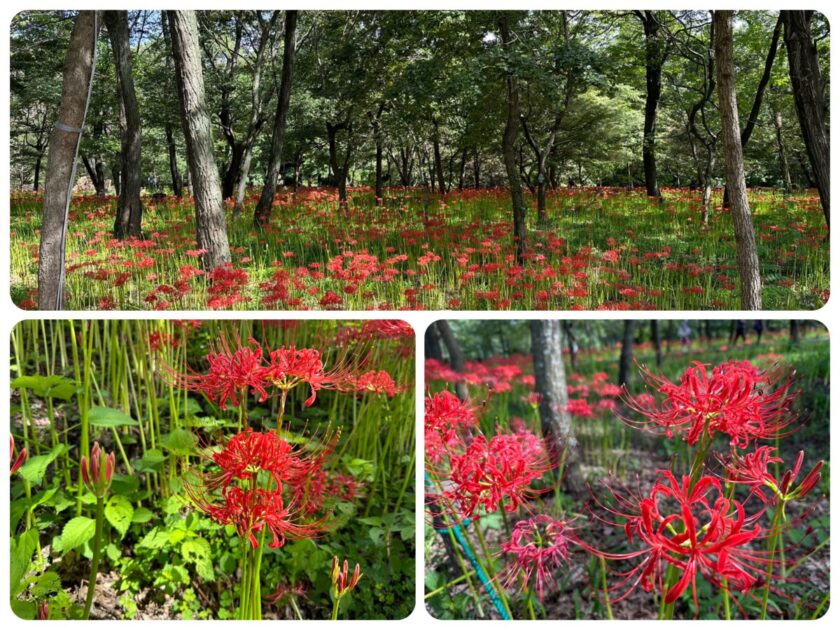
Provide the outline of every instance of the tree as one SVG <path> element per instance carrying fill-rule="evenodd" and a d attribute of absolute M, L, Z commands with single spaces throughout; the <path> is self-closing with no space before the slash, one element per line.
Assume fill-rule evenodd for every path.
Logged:
<path fill-rule="evenodd" d="M 446 348 L 449 358 L 449 364 L 455 372 L 460 373 L 464 372 L 465 360 L 463 352 L 448 323 L 446 320 L 439 320 L 435 324 L 438 333 Z M 467 400 L 468 392 L 466 385 L 463 381 L 458 381 L 455 385 L 457 395 L 462 400 Z"/>
<path fill-rule="evenodd" d="M 532 320 L 530 324 L 531 336 L 531 346 L 534 366 L 535 390 L 540 396 L 539 408 L 542 430 L 548 452 L 554 466 L 565 474 L 565 481 L 570 490 L 577 492 L 583 490 L 583 482 L 577 462 L 577 441 L 574 434 L 571 417 L 568 411 L 568 389 L 563 362 L 561 323 L 557 320 Z"/>
<path fill-rule="evenodd" d="M 826 106 L 824 85 L 820 69 L 816 42 L 811 33 L 811 22 L 814 11 L 796 11 L 784 10 L 781 14 L 784 25 L 784 41 L 787 49 L 790 78 L 800 126 L 811 166 L 818 190 L 827 226 L 830 226 L 830 150 L 829 135 L 826 123 Z"/>
<path fill-rule="evenodd" d="M 662 69 L 668 53 L 668 45 L 660 33 L 660 21 L 655 11 L 634 11 L 635 16 L 641 21 L 643 27 L 645 40 L 645 65 L 646 85 L 645 112 L 642 147 L 646 189 L 649 197 L 661 197 L 658 184 L 655 147 L 657 111 L 662 88 Z"/>
<path fill-rule="evenodd" d="M 181 106 L 183 126 L 196 210 L 196 222 L 197 244 L 202 253 L 202 262 L 205 269 L 209 271 L 231 261 L 226 229 L 222 194 L 214 155 L 210 121 L 206 104 L 196 17 L 194 11 L 167 11 L 171 34 L 176 73 L 176 80 Z"/>
<path fill-rule="evenodd" d="M 501 12 L 498 18 L 498 27 L 503 48 L 505 82 L 507 99 L 507 113 L 502 143 L 503 157 L 511 198 L 513 213 L 513 235 L 516 251 L 516 259 L 519 264 L 524 263 L 527 244 L 526 209 L 517 159 L 517 149 L 520 122 L 519 89 L 518 81 L 511 67 L 514 42 L 507 11 Z"/>
<path fill-rule="evenodd" d="M 66 54 L 63 75 L 61 100 L 58 111 L 58 122 L 51 133 L 48 154 L 48 162 L 41 228 L 41 237 L 39 253 L 38 306 L 40 310 L 55 310 L 63 308 L 65 244 L 70 197 L 75 177 L 75 168 L 80 139 L 86 116 L 89 90 L 93 77 L 95 61 L 95 50 L 101 25 L 101 13 L 97 11 L 80 11 L 75 19 Z"/>
<path fill-rule="evenodd" d="M 271 147 L 262 192 L 254 212 L 254 225 L 258 228 L 264 227 L 268 222 L 272 205 L 276 194 L 277 180 L 280 174 L 286 129 L 286 120 L 291 98 L 291 93 L 295 52 L 295 36 L 298 12 L 294 10 L 288 10 L 285 15 L 283 58 L 278 99 L 274 122 Z"/>
<path fill-rule="evenodd" d="M 115 61 L 121 105 L 122 133 L 120 190 L 114 227 L 114 237 L 120 239 L 129 236 L 140 237 L 143 208 L 140 197 L 142 168 L 141 156 L 142 146 L 141 119 L 135 91 L 129 42 L 128 15 L 126 11 L 104 11 L 104 19 L 108 32 Z"/>
<path fill-rule="evenodd" d="M 762 306 L 761 281 L 755 235 L 747 197 L 735 82 L 735 74 L 733 52 L 732 11 L 716 11 L 713 16 L 714 44 L 717 73 L 718 91 L 725 159 L 726 184 L 729 189 L 736 244 L 738 272 L 740 277 L 741 305 L 744 310 L 760 310 Z"/>
<path fill-rule="evenodd" d="M 619 365 L 618 379 L 617 384 L 624 387 L 628 381 L 632 365 L 634 336 L 636 328 L 636 320 L 624 320 L 624 324 Z"/>

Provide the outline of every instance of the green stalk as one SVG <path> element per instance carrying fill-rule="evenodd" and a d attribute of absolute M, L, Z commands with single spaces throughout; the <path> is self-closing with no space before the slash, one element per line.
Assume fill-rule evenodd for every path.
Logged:
<path fill-rule="evenodd" d="M 759 619 L 766 620 L 766 615 L 769 597 L 772 571 L 776 548 L 780 537 L 780 528 L 783 518 L 785 502 L 782 497 L 778 497 L 779 501 L 778 505 L 773 517 L 771 528 L 771 534 L 768 541 L 768 550 L 769 554 L 768 563 L 768 574 L 762 597 L 761 615 Z"/>
<path fill-rule="evenodd" d="M 88 587 L 83 615 L 83 619 L 87 620 L 89 619 L 97 582 L 98 571 L 101 555 L 101 541 L 103 526 L 104 504 L 104 497 L 97 497 L 95 524 L 95 530 L 93 542 L 93 554 L 91 562 L 91 569 L 88 581 Z"/>

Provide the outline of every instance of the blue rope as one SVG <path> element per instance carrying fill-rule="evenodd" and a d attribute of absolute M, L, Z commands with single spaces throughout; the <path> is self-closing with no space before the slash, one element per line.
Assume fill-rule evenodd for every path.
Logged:
<path fill-rule="evenodd" d="M 436 531 L 442 534 L 446 532 L 451 531 L 461 547 L 466 557 L 488 594 L 498 613 L 503 620 L 512 620 L 503 604 L 491 581 L 472 552 L 468 543 L 463 529 L 461 524 L 455 523 L 448 527 L 440 528 L 434 527 Z M 425 474 L 427 485 L 431 486 L 431 480 L 427 472 Z M 466 519 L 463 524 L 468 525 L 473 521 Z"/>

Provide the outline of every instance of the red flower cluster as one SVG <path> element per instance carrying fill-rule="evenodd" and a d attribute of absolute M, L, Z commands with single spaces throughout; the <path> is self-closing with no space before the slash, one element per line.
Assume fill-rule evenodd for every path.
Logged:
<path fill-rule="evenodd" d="M 567 563 L 571 545 L 583 545 L 572 527 L 566 522 L 543 514 L 530 519 L 518 521 L 511 532 L 510 539 L 502 543 L 501 548 L 502 553 L 513 555 L 512 561 L 500 572 L 500 577 L 507 588 L 515 586 L 521 575 L 523 582 L 533 589 L 539 598 L 543 599 L 546 585 L 553 581 L 553 573 Z"/>
<path fill-rule="evenodd" d="M 622 578 L 613 589 L 628 588 L 614 602 L 626 598 L 638 584 L 649 592 L 666 584 L 665 576 L 668 565 L 676 568 L 680 577 L 664 595 L 666 603 L 675 602 L 690 585 L 697 606 L 697 576 L 701 575 L 718 589 L 726 582 L 727 588 L 745 592 L 762 583 L 767 571 L 759 566 L 767 560 L 749 544 L 763 534 L 757 522 L 764 510 L 747 517 L 742 503 L 725 496 L 718 477 L 703 476 L 692 487 L 688 475 L 679 480 L 669 471 L 661 470 L 657 481 L 645 497 L 630 497 L 626 488 L 610 488 L 617 507 L 607 507 L 608 511 L 622 519 L 624 523 L 609 523 L 622 526 L 629 543 L 641 545 L 639 549 L 625 553 L 598 553 L 607 559 L 637 561 L 636 566 L 621 574 Z"/>
<path fill-rule="evenodd" d="M 793 422 L 790 414 L 792 374 L 782 381 L 778 375 L 765 372 L 745 361 L 729 361 L 714 367 L 710 374 L 705 364 L 697 362 L 682 375 L 678 385 L 664 378 L 643 370 L 647 383 L 665 396 L 659 408 L 654 404 L 639 404 L 639 398 L 626 397 L 627 405 L 645 417 L 646 421 L 629 423 L 644 428 L 662 429 L 668 437 L 680 435 L 692 446 L 704 435 L 711 437 L 719 433 L 728 435 L 732 444 L 744 448 L 754 440 L 776 438 Z"/>
<path fill-rule="evenodd" d="M 460 430 L 474 426 L 479 422 L 472 407 L 461 401 L 452 392 L 444 391 L 425 398 L 425 429 L 424 434 L 426 455 L 433 462 L 440 461 L 447 451 L 460 443 Z"/>
<path fill-rule="evenodd" d="M 334 440 L 309 453 L 294 448 L 285 440 L 274 433 L 255 432 L 249 429 L 231 437 L 223 449 L 211 455 L 213 462 L 219 467 L 219 471 L 188 481 L 186 488 L 196 506 L 218 524 L 235 526 L 239 535 L 248 539 L 253 548 L 260 546 L 256 534 L 268 530 L 272 535 L 271 547 L 283 547 L 287 538 L 308 538 L 318 535 L 322 531 L 325 518 L 313 521 L 305 521 L 302 497 L 306 495 L 309 479 L 323 472 L 324 462 L 334 448 Z M 220 497 L 215 496 L 215 490 L 220 491 Z"/>

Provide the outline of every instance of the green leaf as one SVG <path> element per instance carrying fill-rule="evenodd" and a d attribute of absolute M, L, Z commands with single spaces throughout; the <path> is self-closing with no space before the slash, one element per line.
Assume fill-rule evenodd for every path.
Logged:
<path fill-rule="evenodd" d="M 47 454 L 29 457 L 17 472 L 24 479 L 34 485 L 38 485 L 42 483 L 45 474 L 48 467 L 57 457 L 63 453 L 66 448 L 62 443 L 53 448 L 51 452 Z"/>
<path fill-rule="evenodd" d="M 198 576 L 205 580 L 215 580 L 215 575 L 212 563 L 210 546 L 207 540 L 199 537 L 185 541 L 181 546 L 181 553 L 185 562 L 194 563 Z"/>
<path fill-rule="evenodd" d="M 196 441 L 195 437 L 190 431 L 183 429 L 176 429 L 171 432 L 162 436 L 160 444 L 172 454 L 178 456 L 184 456 L 192 454 L 195 450 Z"/>
<path fill-rule="evenodd" d="M 130 501 L 122 496 L 116 495 L 110 498 L 106 504 L 104 510 L 105 517 L 112 526 L 119 532 L 121 537 L 124 537 L 130 526 L 134 513 L 134 508 Z"/>
<path fill-rule="evenodd" d="M 137 545 L 138 548 L 161 549 L 169 543 L 169 537 L 170 533 L 166 530 L 155 527 L 145 535 L 143 539 Z"/>
<path fill-rule="evenodd" d="M 10 584 L 13 595 L 20 593 L 26 584 L 21 582 L 28 571 L 35 552 L 38 546 L 38 530 L 33 528 L 25 532 L 18 537 L 12 538 L 11 542 L 10 557 Z"/>
<path fill-rule="evenodd" d="M 166 460 L 166 457 L 160 449 L 154 448 L 152 449 L 148 449 L 142 458 L 134 461 L 131 463 L 136 471 L 145 473 L 156 472 L 161 472 L 163 464 Z"/>
<path fill-rule="evenodd" d="M 51 570 L 43 574 L 34 580 L 30 589 L 31 594 L 36 598 L 41 599 L 48 595 L 56 593 L 62 589 L 61 580 L 59 575 Z"/>
<path fill-rule="evenodd" d="M 111 492 L 115 495 L 129 496 L 138 491 L 140 479 L 135 475 L 120 474 L 116 473 L 112 478 Z"/>
<path fill-rule="evenodd" d="M 132 523 L 145 523 L 151 520 L 154 516 L 153 512 L 148 509 L 144 507 L 140 507 L 135 510 L 132 519 Z"/>
<path fill-rule="evenodd" d="M 97 406 L 90 409 L 88 413 L 88 421 L 91 425 L 103 427 L 138 426 L 139 423 L 131 417 L 118 409 Z"/>
<path fill-rule="evenodd" d="M 59 375 L 26 375 L 15 378 L 10 385 L 14 388 L 31 390 L 34 394 L 42 398 L 57 398 L 68 402 L 76 392 L 77 389 L 76 382 Z"/>
<path fill-rule="evenodd" d="M 93 538 L 95 531 L 96 523 L 94 519 L 82 516 L 79 516 L 72 519 L 66 523 L 58 541 L 59 550 L 65 552 L 80 547 Z"/>

